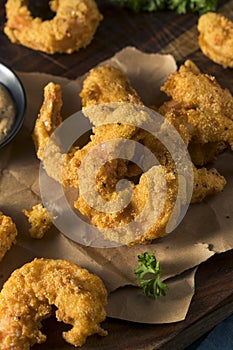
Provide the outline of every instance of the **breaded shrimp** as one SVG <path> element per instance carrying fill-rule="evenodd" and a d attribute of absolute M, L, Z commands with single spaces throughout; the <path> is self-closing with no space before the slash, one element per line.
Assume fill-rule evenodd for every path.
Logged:
<path fill-rule="evenodd" d="M 85 196 L 79 196 L 78 200 L 74 203 L 75 208 L 90 220 L 91 224 L 97 227 L 106 237 L 125 244 L 130 245 L 149 243 L 154 239 L 166 235 L 166 228 L 177 201 L 179 208 L 186 203 L 187 199 L 184 187 L 181 195 L 178 199 L 178 181 L 177 174 L 174 170 L 172 164 L 167 163 L 166 166 L 154 166 L 146 172 L 142 174 L 138 184 L 131 183 L 133 193 L 130 203 L 121 210 L 104 212 L 95 208 L 95 204 L 98 200 L 93 196 L 91 204 L 85 200 Z M 193 165 L 193 172 L 194 176 L 193 183 L 193 190 L 191 198 L 191 203 L 200 202 L 208 196 L 216 194 L 222 191 L 226 183 L 225 178 L 215 169 L 208 170 L 205 168 L 198 169 Z M 117 194 L 114 189 L 108 197 L 104 197 L 106 200 L 113 201 L 117 199 Z M 149 178 L 153 186 L 149 186 L 147 179 Z M 177 208 L 176 219 L 180 216 Z M 150 226 L 147 226 L 148 219 L 150 217 Z M 144 222 L 143 226 L 138 218 Z M 131 226 L 132 221 L 137 224 Z M 92 192 L 92 187 L 87 190 Z M 148 229 L 144 232 L 145 226 Z"/>
<path fill-rule="evenodd" d="M 0 294 L 0 348 L 3 350 L 28 350 L 36 343 L 40 344 L 46 341 L 46 336 L 40 330 L 42 326 L 41 321 L 52 315 L 52 306 L 55 305 L 57 309 L 55 313 L 58 320 L 73 326 L 68 332 L 63 332 L 63 338 L 69 343 L 75 346 L 82 346 L 85 342 L 87 337 L 95 333 L 104 336 L 108 333 L 100 327 L 100 322 L 104 321 L 106 314 L 105 308 L 107 301 L 107 291 L 101 279 L 95 275 L 90 273 L 85 269 L 65 260 L 40 259 L 35 259 L 14 271 L 4 285 Z"/>
<path fill-rule="evenodd" d="M 193 62 L 188 60 L 182 65 L 178 71 L 170 75 L 170 76 L 161 89 L 172 99 L 160 106 L 159 112 L 171 120 L 173 124 L 179 131 L 182 137 L 186 143 L 189 149 L 192 161 L 197 165 L 202 166 L 208 162 L 214 162 L 217 155 L 221 153 L 227 146 L 233 147 L 233 119 L 232 115 L 233 103 L 233 98 L 229 90 L 222 88 L 218 83 L 214 77 L 201 73 L 198 67 Z"/>
<path fill-rule="evenodd" d="M 16 243 L 16 237 L 18 233 L 15 223 L 12 221 L 11 217 L 4 215 L 1 211 L 0 214 L 0 262 L 11 247 L 12 245 Z"/>
<path fill-rule="evenodd" d="M 233 22 L 229 19 L 219 13 L 209 12 L 200 16 L 198 23 L 198 29 L 200 33 L 199 38 L 199 45 L 203 53 L 216 63 L 220 64 L 225 68 L 229 67 L 233 69 Z"/>
<path fill-rule="evenodd" d="M 62 93 L 61 86 L 51 82 L 44 87 L 44 100 L 38 117 L 36 121 L 33 133 L 33 138 L 38 158 L 43 161 L 47 172 L 50 176 L 61 182 L 66 186 L 71 186 L 78 187 L 78 177 L 77 170 L 86 154 L 95 146 L 112 139 L 114 137 L 131 139 L 138 131 L 138 127 L 131 125 L 122 125 L 118 123 L 105 125 L 100 125 L 93 128 L 94 133 L 91 137 L 91 141 L 81 149 L 72 146 L 70 150 L 66 155 L 62 153 L 58 146 L 52 142 L 49 146 L 47 152 L 45 152 L 46 146 L 50 140 L 51 135 L 62 122 L 61 112 L 62 102 Z M 120 72 L 115 68 L 112 69 L 108 67 L 107 71 L 108 73 L 109 81 L 113 81 L 117 88 L 115 99 L 116 101 L 118 89 L 121 89 L 121 101 L 129 99 L 141 104 L 140 99 L 134 90 L 130 86 L 128 81 L 121 72 Z M 119 167 L 126 169 L 124 162 L 125 161 L 119 160 Z M 109 174 L 109 179 L 113 178 L 113 174 Z M 103 96 L 107 92 L 103 89 Z M 62 174 L 60 174 L 60 170 L 62 167 Z M 51 164 L 51 159 L 53 159 L 53 164 Z M 101 70 L 101 72 L 105 72 L 105 70 Z M 110 170 L 109 165 L 107 170 Z M 128 89 L 126 93 L 125 89 Z"/>
<path fill-rule="evenodd" d="M 62 99 L 62 90 L 60 85 L 49 82 L 44 88 L 44 98 L 43 103 L 40 109 L 40 112 L 35 124 L 33 132 L 33 140 L 36 148 L 37 156 L 42 161 L 44 151 L 47 144 L 52 134 L 58 126 L 62 123 L 61 110 L 63 102 Z"/>
<path fill-rule="evenodd" d="M 173 172 L 169 172 L 165 167 L 155 166 L 140 176 L 139 184 L 133 185 L 133 193 L 132 198 L 128 206 L 119 211 L 110 213 L 105 213 L 97 210 L 93 207 L 86 203 L 83 197 L 79 197 L 78 201 L 75 202 L 75 207 L 90 220 L 93 225 L 99 228 L 106 238 L 129 245 L 150 243 L 154 239 L 166 235 L 166 226 L 168 222 L 175 205 L 178 189 L 177 178 Z M 184 203 L 186 198 L 185 196 L 179 200 Z"/>
<path fill-rule="evenodd" d="M 13 43 L 18 43 L 35 50 L 39 50 L 49 54 L 53 54 L 57 52 L 70 54 L 75 51 L 87 46 L 92 40 L 98 26 L 103 17 L 100 13 L 95 0 L 52 0 L 49 2 L 52 11 L 55 12 L 55 16 L 50 20 L 43 20 L 39 17 L 34 18 L 28 8 L 28 1 L 22 0 L 8 0 L 6 3 L 6 9 L 7 21 L 4 28 L 5 33 Z"/>
<path fill-rule="evenodd" d="M 106 67 L 99 67 L 88 76 L 84 82 L 84 87 L 81 93 L 84 105 L 89 107 L 82 110 L 94 125 L 90 141 L 81 149 L 73 147 L 66 156 L 63 165 L 63 172 L 61 181 L 64 185 L 79 188 L 79 198 L 73 205 L 89 219 L 91 224 L 98 227 L 106 237 L 115 239 L 114 235 L 119 233 L 117 227 L 124 227 L 135 221 L 140 217 L 146 222 L 145 216 L 140 215 L 146 205 L 146 200 L 151 194 L 146 180 L 149 173 L 152 183 L 156 183 L 155 176 L 159 179 L 165 178 L 166 182 L 167 197 L 165 199 L 165 204 L 158 218 L 154 218 L 149 229 L 137 236 L 132 236 L 129 230 L 127 231 L 128 241 L 123 241 L 130 245 L 149 242 L 155 238 L 162 236 L 166 233 L 165 229 L 175 204 L 178 190 L 178 175 L 171 156 L 165 146 L 160 143 L 150 132 L 143 129 L 143 121 L 141 125 L 135 124 L 135 120 L 148 120 L 149 114 L 142 110 L 144 106 L 130 86 L 127 79 L 114 68 Z M 89 183 L 89 177 L 96 172 L 97 162 L 109 152 L 105 147 L 105 142 L 111 141 L 112 150 L 118 149 L 118 144 L 112 141 L 117 138 L 131 140 L 136 144 L 137 142 L 150 149 L 162 166 L 164 176 L 159 172 L 160 166 L 151 166 L 143 176 L 140 167 L 136 167 L 136 175 L 142 176 L 138 183 L 131 181 L 132 198 L 128 204 L 130 188 L 123 190 L 120 197 L 116 190 L 117 182 L 124 178 L 129 178 L 129 174 L 133 173 L 130 168 L 130 161 L 117 156 L 107 161 L 99 168 L 93 183 Z M 192 202 L 205 198 L 207 195 L 217 193 L 222 190 L 225 184 L 225 179 L 217 172 L 209 172 L 205 169 L 201 173 L 193 166 L 194 175 L 194 190 L 192 198 Z M 157 126 L 161 134 L 167 135 L 166 122 L 169 121 L 180 132 L 186 146 L 188 146 L 193 135 L 189 129 L 190 123 L 186 114 L 181 114 L 178 120 L 176 113 L 169 110 L 170 116 L 166 113 L 161 126 Z M 99 106 L 98 103 L 109 102 L 118 102 L 118 92 L 120 97 L 120 102 L 126 102 L 117 104 L 113 114 L 116 119 L 114 123 L 106 124 L 106 119 L 111 111 L 107 104 Z M 149 201 L 149 208 L 158 208 L 157 205 L 162 206 L 161 199 L 166 191 L 159 187 L 156 196 Z M 103 207 L 96 206 L 100 196 L 103 201 L 110 210 L 102 210 Z M 85 186 L 81 190 L 79 174 L 82 165 L 84 175 L 80 177 Z M 119 109 L 126 118 L 122 123 L 117 118 Z M 49 118 L 48 125 L 51 120 L 51 114 L 42 108 L 45 119 Z M 125 205 L 118 210 L 114 206 L 117 200 Z M 49 96 L 45 91 L 44 107 L 49 101 Z M 181 204 L 185 203 L 185 195 L 177 200 Z M 84 159 L 91 154 L 90 160 L 85 164 Z M 90 202 L 86 200 L 85 196 L 91 194 Z M 134 149 L 129 150 L 131 157 L 134 153 Z M 134 105 L 127 102 L 134 100 Z M 217 178 L 218 186 L 214 183 Z M 197 72 L 198 68 L 192 67 Z M 196 184 L 208 184 L 201 186 Z M 158 199 L 157 203 L 153 202 Z"/>
<path fill-rule="evenodd" d="M 215 77 L 200 72 L 199 68 L 191 61 L 187 60 L 179 69 L 177 72 L 171 74 L 166 82 L 161 88 L 167 95 L 171 97 L 173 101 L 180 104 L 183 108 L 190 109 L 194 109 L 198 108 L 202 111 L 208 111 L 212 113 L 217 113 L 230 119 L 233 119 L 232 108 L 233 110 L 233 97 L 228 89 L 224 89 L 220 86 Z"/>

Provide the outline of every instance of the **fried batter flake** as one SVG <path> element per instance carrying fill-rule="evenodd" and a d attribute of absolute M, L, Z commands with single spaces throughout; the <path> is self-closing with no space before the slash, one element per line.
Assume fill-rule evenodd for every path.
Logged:
<path fill-rule="evenodd" d="M 23 213 L 27 216 L 28 220 L 28 221 L 31 225 L 31 227 L 29 230 L 30 236 L 33 238 L 40 239 L 44 237 L 44 236 L 52 226 L 52 221 L 50 215 L 47 210 L 43 205 L 44 204 L 40 203 L 32 207 L 32 210 L 23 209 Z"/>

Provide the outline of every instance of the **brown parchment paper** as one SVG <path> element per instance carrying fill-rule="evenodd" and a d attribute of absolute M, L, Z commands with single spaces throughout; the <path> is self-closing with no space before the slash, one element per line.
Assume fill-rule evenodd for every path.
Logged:
<path fill-rule="evenodd" d="M 85 247 L 69 239 L 55 228 L 41 240 L 31 239 L 28 233 L 29 225 L 22 211 L 23 207 L 29 209 L 34 205 L 41 202 L 38 178 L 40 163 L 36 157 L 31 135 L 37 115 L 41 105 L 43 96 L 43 88 L 50 80 L 62 84 L 64 103 L 62 113 L 65 118 L 81 109 L 79 94 L 84 77 L 79 77 L 71 81 L 67 79 L 38 73 L 25 73 L 17 72 L 24 86 L 27 97 L 27 111 L 24 125 L 14 141 L 1 151 L 0 158 L 0 210 L 11 216 L 16 223 L 19 231 L 16 245 L 9 251 L 4 259 L 0 264 L 0 285 L 5 281 L 13 270 L 36 257 L 61 258 L 67 259 L 87 268 L 92 272 L 97 274 L 104 280 L 109 292 L 109 300 L 107 310 L 108 316 L 144 323 L 166 323 L 184 320 L 195 290 L 195 272 L 198 265 L 216 253 L 223 252 L 233 248 L 233 219 L 231 207 L 231 201 L 233 190 L 233 180 L 232 153 L 226 153 L 220 156 L 216 164 L 217 169 L 227 178 L 227 185 L 223 192 L 211 198 L 200 204 L 191 205 L 181 224 L 168 236 L 158 240 L 154 244 L 133 247 L 101 248 Z M 127 47 L 115 55 L 109 62 L 122 69 L 129 78 L 132 84 L 138 91 L 146 104 L 153 104 L 164 97 L 160 92 L 159 88 L 170 73 L 176 70 L 176 64 L 173 57 L 169 55 L 148 54 L 143 53 L 132 47 Z M 167 280 L 169 291 L 166 297 L 162 297 L 155 301 L 144 296 L 141 290 L 137 286 L 137 279 L 133 272 L 137 265 L 137 255 L 146 251 L 155 251 L 158 259 L 161 263 L 163 280 Z"/>

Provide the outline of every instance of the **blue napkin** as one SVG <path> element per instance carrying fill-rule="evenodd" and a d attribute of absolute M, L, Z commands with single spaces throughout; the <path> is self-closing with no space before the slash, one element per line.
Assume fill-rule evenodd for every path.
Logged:
<path fill-rule="evenodd" d="M 187 350 L 233 350 L 233 315 L 232 315 L 220 323 L 211 331 L 205 336 L 200 339 L 189 347 L 188 346 Z"/>

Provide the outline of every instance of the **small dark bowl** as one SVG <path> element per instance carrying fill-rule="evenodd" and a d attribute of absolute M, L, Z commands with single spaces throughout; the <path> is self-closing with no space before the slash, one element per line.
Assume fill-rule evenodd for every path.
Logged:
<path fill-rule="evenodd" d="M 19 131 L 23 123 L 25 115 L 26 107 L 26 96 L 24 88 L 18 76 L 8 67 L 1 63 L 0 64 L 0 83 L 8 90 L 12 97 L 15 104 L 16 112 L 15 120 L 13 125 L 9 133 L 0 143 L 0 148 L 4 147 L 7 144 L 12 140 Z"/>

